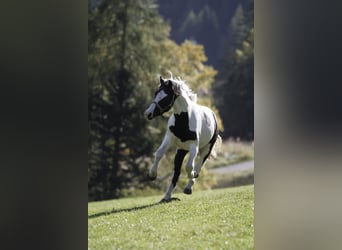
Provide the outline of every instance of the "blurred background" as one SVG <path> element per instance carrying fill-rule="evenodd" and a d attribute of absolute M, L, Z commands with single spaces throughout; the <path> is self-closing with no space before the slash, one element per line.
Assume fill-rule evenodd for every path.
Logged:
<path fill-rule="evenodd" d="M 341 213 L 342 163 L 341 64 L 342 35 L 339 24 L 341 5 L 340 1 L 284 1 L 260 0 L 255 6 L 255 54 L 254 139 L 245 139 L 242 134 L 234 134 L 230 128 L 243 118 L 226 120 L 232 106 L 221 108 L 219 93 L 225 102 L 230 99 L 222 97 L 225 91 L 214 91 L 222 83 L 228 89 L 233 81 L 244 77 L 235 69 L 242 69 L 244 64 L 232 63 L 234 67 L 224 66 L 224 60 L 213 61 L 208 47 L 193 34 L 186 37 L 192 47 L 188 48 L 174 35 L 176 22 L 182 22 L 186 19 L 177 15 L 188 9 L 188 1 L 182 1 L 180 9 L 170 17 L 165 17 L 171 8 L 164 10 L 160 1 L 142 5 L 133 9 L 137 1 L 130 1 L 126 17 L 124 3 L 100 1 L 37 1 L 2 1 L 2 36 L 0 40 L 2 60 L 2 119 L 1 126 L 2 150 L 3 217 L 4 247 L 25 244 L 17 248 L 54 249 L 83 249 L 87 247 L 87 200 L 121 197 L 130 186 L 143 191 L 136 180 L 147 171 L 149 159 L 160 142 L 167 121 L 163 120 L 146 123 L 141 113 L 150 101 L 152 91 L 158 84 L 159 74 L 166 75 L 169 70 L 185 79 L 194 90 L 201 94 L 201 103 L 207 96 L 219 112 L 222 122 L 221 134 L 227 141 L 231 136 L 231 142 L 256 142 L 255 157 L 255 249 L 341 249 L 342 219 Z M 194 45 L 205 45 L 202 49 L 208 60 L 201 63 L 217 71 L 210 85 L 209 95 L 198 91 L 193 73 L 186 75 L 181 55 L 190 60 L 184 51 L 196 51 Z M 239 4 L 246 14 L 248 1 L 206 1 L 212 11 L 214 4 L 233 4 L 231 8 L 215 8 L 217 18 L 227 18 L 220 35 L 231 36 L 232 15 Z M 234 61 L 243 52 L 247 44 L 234 47 L 228 40 L 221 42 L 211 39 L 216 44 L 213 49 L 227 47 L 232 49 L 219 50 L 218 57 Z M 137 112 L 113 113 L 117 100 L 121 101 L 121 109 L 135 107 Z M 125 37 L 122 28 L 125 19 L 129 20 Z M 171 174 L 172 164 L 160 168 Z M 203 5 L 192 11 L 197 18 Z M 242 118 L 244 112 L 239 102 L 239 114 Z M 236 92 L 230 91 L 230 98 L 237 98 Z M 158 21 L 146 22 L 157 15 Z M 164 49 L 176 45 L 179 50 Z M 176 5 L 178 1 L 172 0 L 168 5 Z M 120 70 L 123 57 L 126 66 Z M 133 120 L 137 130 L 130 129 Z M 174 55 L 179 61 L 170 60 Z M 114 153 L 115 144 L 119 153 Z M 141 32 L 131 31 L 145 29 Z"/>
<path fill-rule="evenodd" d="M 158 0 L 121 1 L 117 0 L 89 0 L 88 5 L 88 127 L 89 131 L 88 144 L 88 201 L 100 200 L 130 196 L 150 195 L 164 192 L 169 183 L 173 169 L 173 159 L 175 151 L 172 147 L 160 163 L 157 180 L 153 182 L 146 181 L 147 171 L 152 163 L 154 153 L 160 144 L 165 133 L 168 118 L 172 110 L 168 114 L 148 122 L 143 114 L 153 98 L 153 94 L 159 83 L 159 76 L 169 77 L 168 71 L 182 78 L 198 95 L 198 102 L 213 109 L 219 117 L 220 134 L 224 141 L 221 152 L 216 160 L 208 161 L 194 189 L 206 189 L 254 183 L 254 0 L 213 1 L 203 0 L 174 1 Z M 221 172 L 218 168 L 248 160 L 250 167 L 239 167 Z M 186 180 L 182 175 L 178 184 L 182 187 Z"/>

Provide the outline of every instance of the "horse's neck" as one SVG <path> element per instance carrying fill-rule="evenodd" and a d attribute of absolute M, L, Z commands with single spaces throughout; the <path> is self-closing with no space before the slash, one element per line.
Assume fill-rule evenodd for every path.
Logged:
<path fill-rule="evenodd" d="M 179 95 L 175 101 L 174 106 L 173 104 L 174 112 L 174 113 L 179 114 L 182 112 L 189 112 L 189 110 L 193 103 L 187 95 L 182 94 L 180 95 Z"/>

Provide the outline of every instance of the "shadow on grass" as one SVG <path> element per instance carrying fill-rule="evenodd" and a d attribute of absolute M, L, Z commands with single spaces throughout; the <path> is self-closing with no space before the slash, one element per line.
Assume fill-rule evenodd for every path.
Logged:
<path fill-rule="evenodd" d="M 103 212 L 94 214 L 88 216 L 88 219 L 96 218 L 102 216 L 106 216 L 112 214 L 123 212 L 131 212 L 140 210 L 144 209 L 158 205 L 175 201 L 180 201 L 180 199 L 175 197 L 174 197 L 167 201 L 165 200 L 164 199 L 159 202 L 146 205 L 133 207 L 131 208 L 118 209 L 114 209 L 110 211 Z"/>

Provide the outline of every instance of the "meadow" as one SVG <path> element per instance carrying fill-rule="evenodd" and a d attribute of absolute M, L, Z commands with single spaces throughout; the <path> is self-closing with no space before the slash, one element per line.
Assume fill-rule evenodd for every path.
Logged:
<path fill-rule="evenodd" d="M 167 203 L 160 203 L 161 195 L 145 197 L 128 198 L 88 203 L 88 249 L 254 249 L 254 185 L 239 187 L 200 191 L 194 189 L 194 193 L 189 196 L 182 193 L 177 193 L 172 196 L 180 199 Z"/>

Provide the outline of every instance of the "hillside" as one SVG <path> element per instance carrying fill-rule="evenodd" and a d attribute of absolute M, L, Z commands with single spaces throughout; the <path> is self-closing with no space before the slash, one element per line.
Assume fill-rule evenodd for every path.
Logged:
<path fill-rule="evenodd" d="M 207 191 L 195 191 L 190 197 L 180 193 L 173 195 L 181 200 L 168 203 L 158 203 L 162 196 L 155 196 L 140 198 L 131 198 L 89 203 L 88 208 L 88 249 L 95 249 L 220 249 L 254 249 L 254 229 L 253 225 L 254 199 L 254 186 L 248 186 Z"/>

